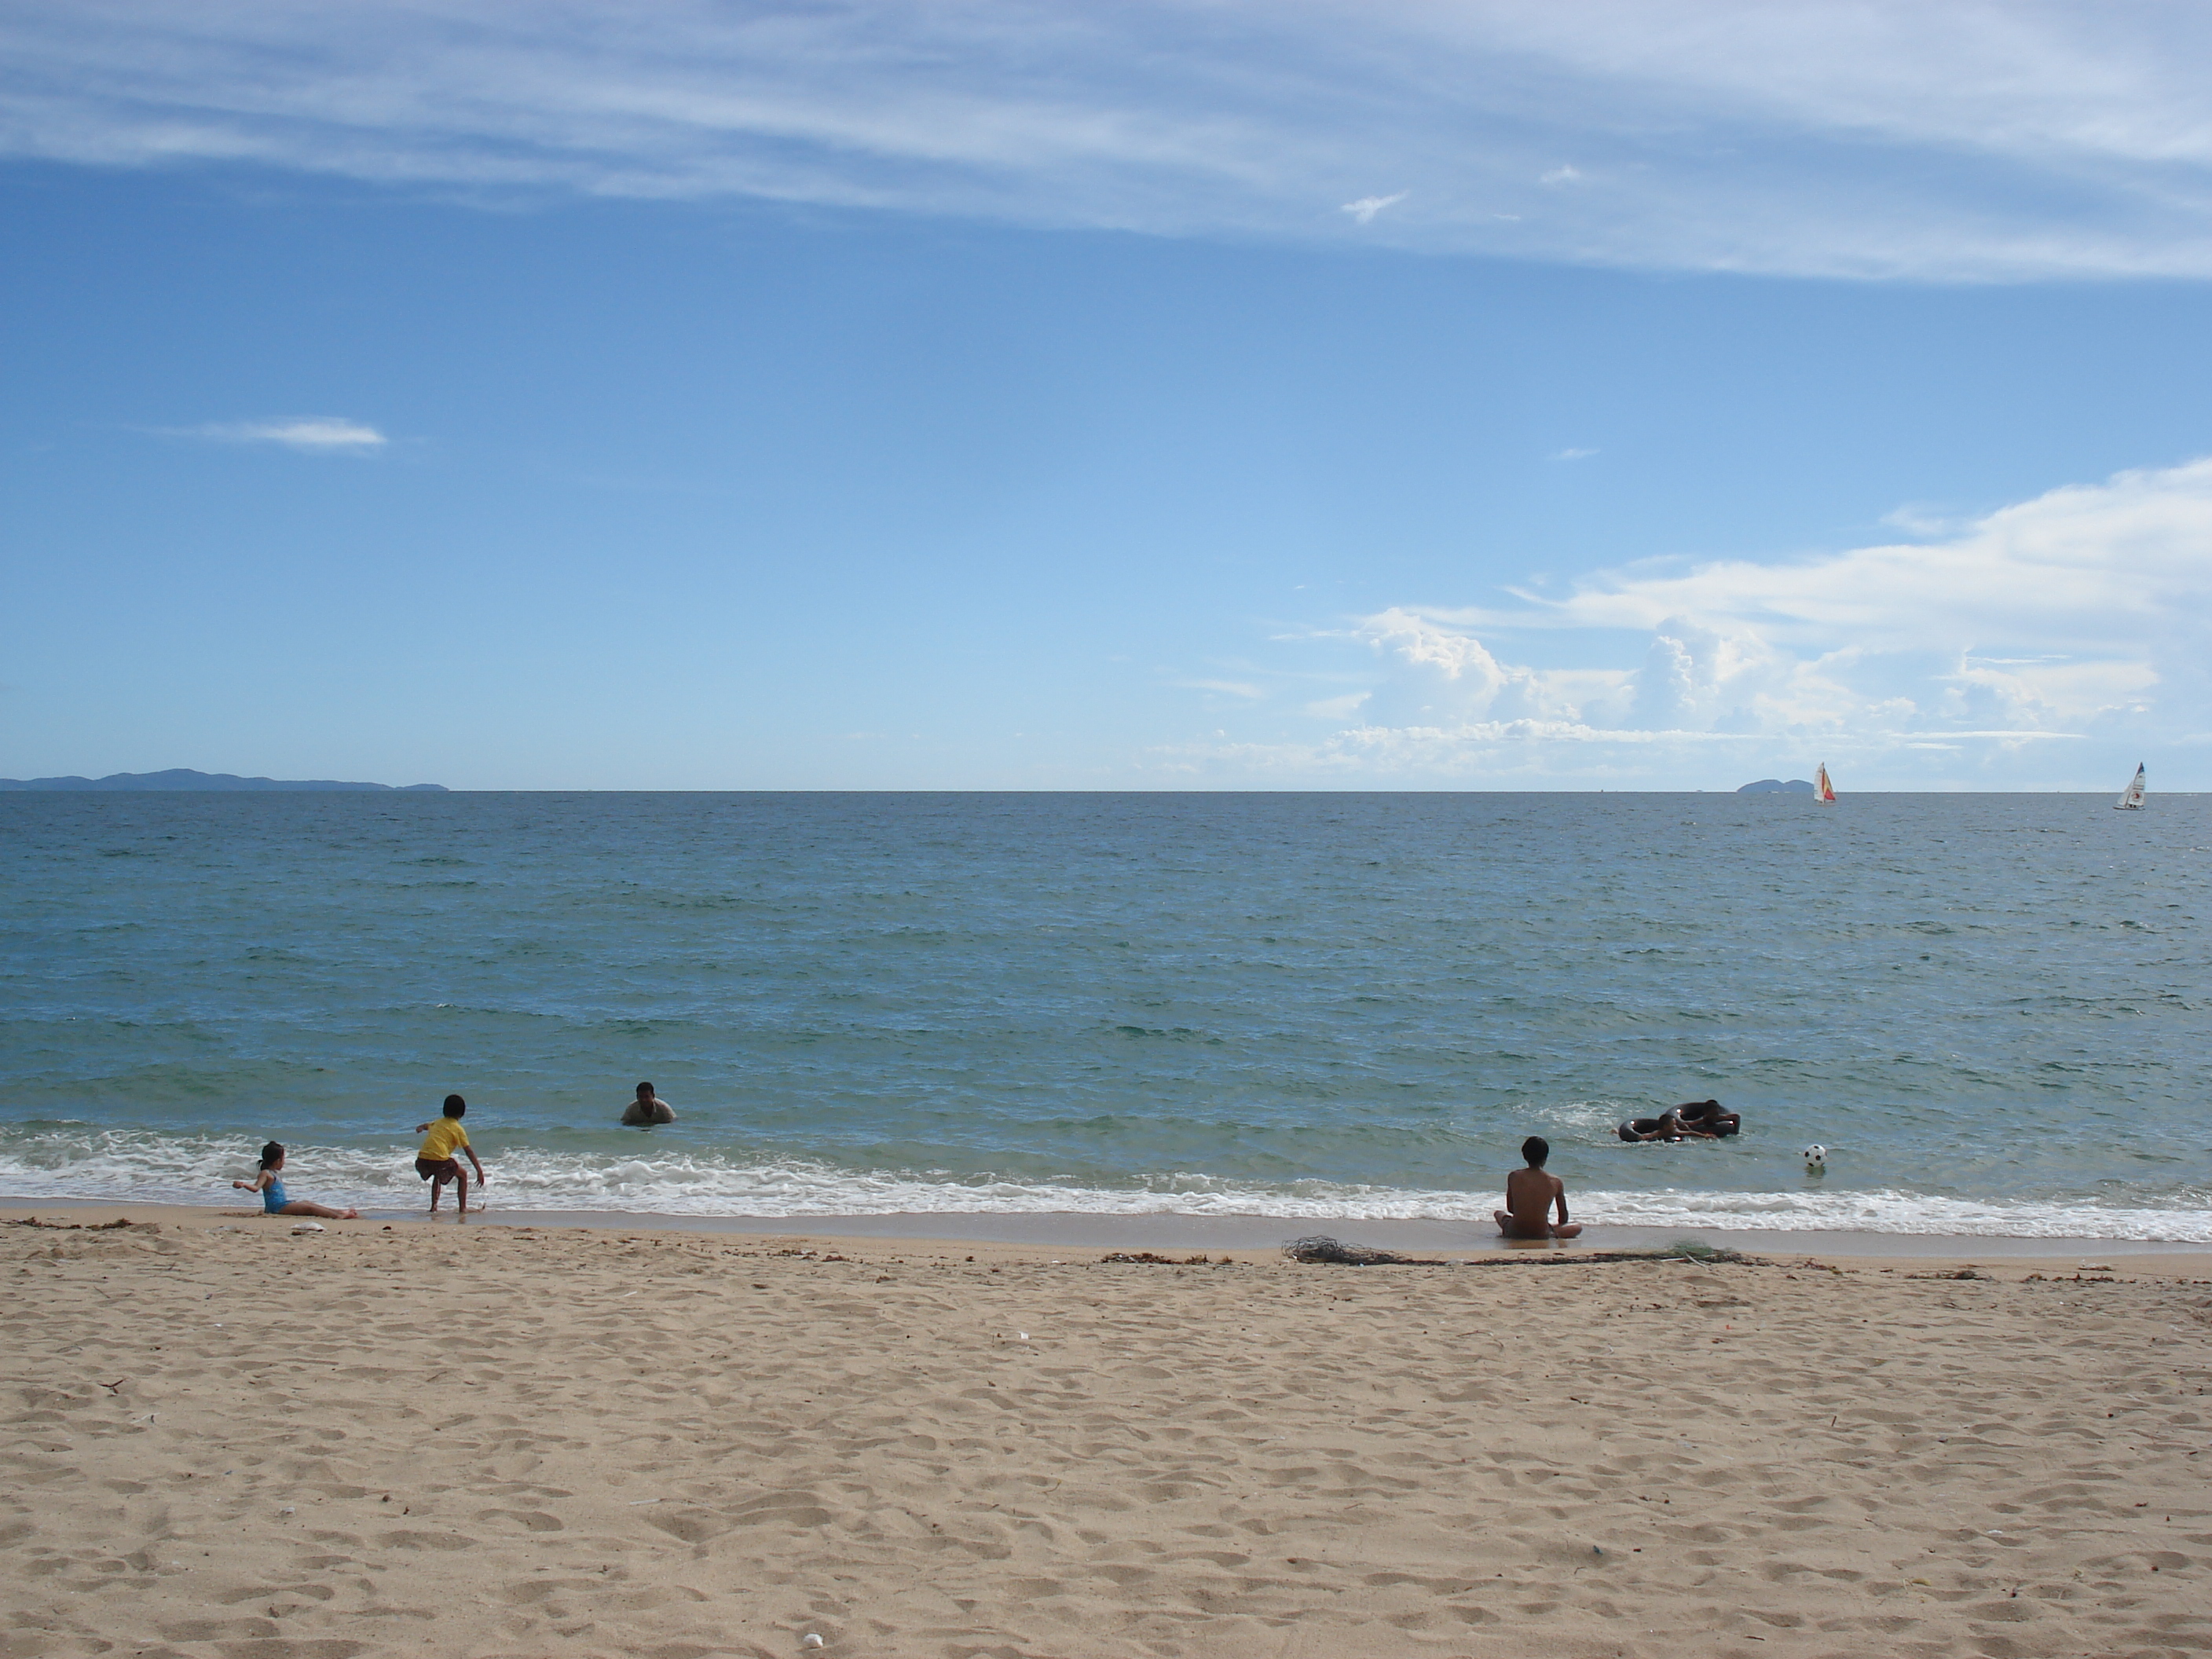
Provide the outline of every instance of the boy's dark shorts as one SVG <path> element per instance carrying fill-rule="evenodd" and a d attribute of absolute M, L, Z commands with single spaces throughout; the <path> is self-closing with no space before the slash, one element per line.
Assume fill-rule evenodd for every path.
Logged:
<path fill-rule="evenodd" d="M 454 1159 L 434 1160 L 420 1158 L 415 1161 L 415 1168 L 419 1178 L 426 1182 L 441 1175 L 458 1176 L 460 1172 L 458 1161 Z"/>

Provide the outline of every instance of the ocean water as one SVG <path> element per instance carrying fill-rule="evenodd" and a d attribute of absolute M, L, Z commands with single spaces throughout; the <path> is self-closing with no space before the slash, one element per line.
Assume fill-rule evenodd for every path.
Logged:
<path fill-rule="evenodd" d="M 418 1206 L 411 1127 L 460 1091 L 496 1207 L 821 1217 L 884 1211 L 1185 1212 L 1335 1218 L 1485 1218 L 1523 1135 L 1546 1134 L 1581 1219 L 1651 1224 L 2212 1240 L 2212 798 L 2165 796 L 2123 815 L 2104 796 L 1867 795 L 1823 809 L 1800 797 L 1689 794 L 490 794 L 0 796 L 0 1194 L 220 1201 L 264 1137 L 289 1144 L 293 1194 L 385 1207 Z M 1628 1146 L 1611 1136 L 1620 1118 L 1712 1095 L 1744 1115 L 1745 1133 L 1723 1144 Z M 615 1123 L 638 1079 L 653 1079 L 681 1121 L 646 1133 Z M 1830 1147 L 1826 1175 L 1805 1173 L 1802 1146 Z"/>

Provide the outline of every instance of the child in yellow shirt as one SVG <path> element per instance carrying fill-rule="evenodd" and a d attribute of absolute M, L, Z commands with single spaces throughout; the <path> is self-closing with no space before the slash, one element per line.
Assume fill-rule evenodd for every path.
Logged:
<path fill-rule="evenodd" d="M 469 1177 L 454 1155 L 456 1150 L 465 1153 L 475 1170 L 479 1188 L 487 1183 L 487 1176 L 460 1121 L 466 1110 L 466 1101 L 458 1094 L 449 1094 L 445 1099 L 441 1119 L 417 1125 L 417 1133 L 425 1134 L 414 1166 L 420 1179 L 433 1182 L 430 1212 L 436 1213 L 442 1188 L 449 1181 L 457 1183 L 457 1206 L 462 1218 L 466 1217 Z"/>

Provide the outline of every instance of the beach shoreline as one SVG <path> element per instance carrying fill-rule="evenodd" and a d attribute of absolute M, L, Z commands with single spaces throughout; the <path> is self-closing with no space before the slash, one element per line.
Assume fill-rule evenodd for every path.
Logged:
<path fill-rule="evenodd" d="M 467 1224 L 495 1228 L 643 1233 L 805 1243 L 822 1249 L 881 1251 L 901 1247 L 983 1249 L 1002 1259 L 1030 1260 L 1090 1251 L 1196 1253 L 1243 1259 L 1273 1258 L 1289 1241 L 1317 1234 L 1402 1254 L 1466 1261 L 1539 1252 L 1572 1257 L 1614 1251 L 1659 1251 L 1685 1242 L 1775 1261 L 1806 1259 L 1935 1265 L 2001 1262 L 2023 1271 L 2078 1271 L 2083 1264 L 2126 1261 L 2130 1271 L 2212 1277 L 2212 1246 L 2164 1241 L 1763 1230 L 1665 1229 L 1592 1225 L 1573 1242 L 1546 1245 L 1504 1240 L 1492 1229 L 1465 1223 L 1295 1217 L 965 1212 L 811 1216 L 706 1216 L 638 1212 L 530 1210 L 495 1206 L 471 1215 Z M 124 1218 L 191 1226 L 248 1220 L 274 1224 L 295 1220 L 233 1204 L 192 1206 L 95 1200 L 27 1199 L 0 1194 L 0 1223 L 45 1213 L 86 1222 Z M 325 1225 L 453 1224 L 451 1198 L 434 1218 L 424 1210 L 364 1210 L 359 1221 Z"/>
<path fill-rule="evenodd" d="M 0 1500 L 7 1659 L 86 1659 L 125 1650 L 168 1659 L 540 1659 L 547 1654 L 775 1659 L 812 1650 L 908 1659 L 1493 1659 L 1541 1651 L 1628 1659 L 2189 1654 L 2211 1638 L 2212 1513 L 2203 1478 L 2212 1353 L 2212 1259 L 2172 1253 L 2003 1258 L 1838 1257 L 1774 1247 L 1749 1260 L 1495 1251 L 1451 1267 L 1304 1266 L 1270 1249 L 1226 1252 L 647 1225 L 634 1216 L 568 1227 L 520 1212 L 467 1227 L 382 1218 L 301 1224 L 246 1208 L 43 1204 L 0 1206 L 0 1437 L 13 1475 Z"/>

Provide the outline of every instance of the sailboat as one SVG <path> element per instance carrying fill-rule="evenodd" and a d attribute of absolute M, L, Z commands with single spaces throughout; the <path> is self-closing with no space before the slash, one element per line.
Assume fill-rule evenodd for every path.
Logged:
<path fill-rule="evenodd" d="M 2140 763 L 2134 776 L 2114 805 L 2114 810 L 2138 811 L 2143 808 L 2147 785 L 2145 766 Z"/>
<path fill-rule="evenodd" d="M 1819 804 L 1830 805 L 1835 804 L 1837 798 L 1824 763 L 1817 768 L 1814 783 L 1814 798 Z"/>

